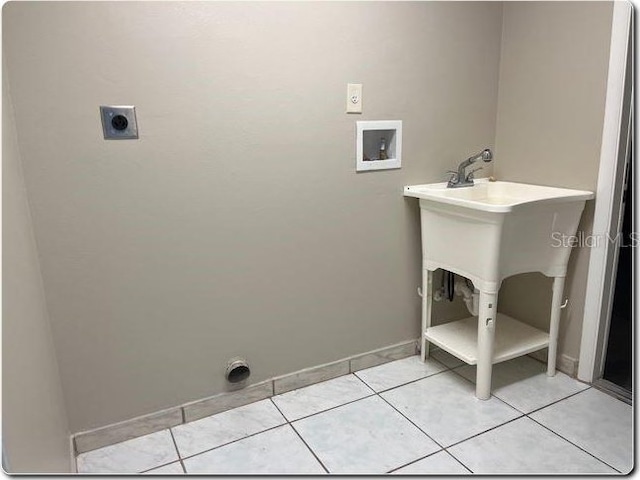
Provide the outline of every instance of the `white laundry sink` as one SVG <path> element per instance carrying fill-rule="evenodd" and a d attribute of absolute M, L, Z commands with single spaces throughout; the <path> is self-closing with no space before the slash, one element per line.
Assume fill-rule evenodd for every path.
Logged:
<path fill-rule="evenodd" d="M 548 347 L 548 375 L 555 375 L 557 343 L 562 297 L 569 255 L 586 200 L 594 198 L 593 192 L 507 182 L 492 182 L 481 178 L 472 187 L 448 188 L 446 183 L 406 186 L 404 196 L 418 198 L 420 203 L 423 265 L 421 357 L 426 360 L 430 341 L 469 364 L 477 364 L 476 381 L 476 396 L 481 399 L 490 398 L 492 364 Z M 549 331 L 544 331 L 497 312 L 497 293 L 504 278 L 524 272 L 540 272 L 554 279 Z M 479 291 L 479 315 L 472 317 L 431 327 L 431 312 L 433 289 L 433 272 L 439 267 L 470 279 Z"/>
<path fill-rule="evenodd" d="M 455 188 L 447 188 L 447 183 L 440 183 L 410 186 L 405 187 L 405 196 L 413 197 L 490 212 L 502 213 L 512 211 L 516 207 L 528 204 L 559 203 L 570 201 L 578 201 L 592 199 L 594 196 L 594 192 L 500 181 L 488 181 L 488 179 L 477 179 L 473 187 Z"/>
<path fill-rule="evenodd" d="M 471 279 L 479 289 L 497 291 L 502 279 L 518 273 L 537 271 L 551 277 L 564 276 L 571 247 L 568 237 L 575 235 L 585 201 L 594 197 L 593 192 L 535 185 L 479 179 L 474 186 L 461 188 L 448 188 L 446 183 L 406 186 L 403 195 L 420 199 L 422 234 L 423 260 L 427 267 L 436 262 L 438 266 Z"/>

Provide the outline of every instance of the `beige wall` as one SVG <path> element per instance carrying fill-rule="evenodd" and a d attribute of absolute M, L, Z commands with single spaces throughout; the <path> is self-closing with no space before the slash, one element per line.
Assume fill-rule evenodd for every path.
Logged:
<path fill-rule="evenodd" d="M 604 110 L 612 13 L 612 2 L 505 2 L 504 10 L 497 125 L 495 174 L 499 179 L 590 190 L 596 189 Z M 547 326 L 552 282 L 537 273 L 506 280 L 500 293 L 500 310 L 541 326 Z M 578 359 L 589 256 L 588 248 L 581 248 L 572 253 L 565 292 L 571 302 L 562 315 L 559 352 Z M 590 233 L 593 221 L 593 202 L 588 203 L 579 230 Z"/>
<path fill-rule="evenodd" d="M 18 129 L 46 293 L 72 431 L 88 429 L 221 392 L 226 358 L 244 354 L 252 365 L 254 382 L 419 336 L 420 235 L 417 202 L 402 197 L 402 185 L 443 180 L 443 173 L 470 153 L 494 145 L 502 10 L 499 2 L 216 3 L 24 2 L 4 6 L 3 30 Z M 404 122 L 402 170 L 355 174 L 355 120 L 400 119 Z M 98 111 L 99 104 L 136 104 L 141 137 L 139 141 L 103 141 Z M 364 115 L 344 114 L 347 82 L 364 83 Z M 445 305 L 439 305 L 439 317 L 456 313 Z"/>
<path fill-rule="evenodd" d="M 43 294 L 42 283 L 21 167 L 9 89 L 3 67 L 2 98 L 2 164 L 3 265 L 2 286 L 2 442 L 8 465 L 4 465 L 10 473 L 64 473 L 70 470 L 69 432 L 52 337 Z"/>

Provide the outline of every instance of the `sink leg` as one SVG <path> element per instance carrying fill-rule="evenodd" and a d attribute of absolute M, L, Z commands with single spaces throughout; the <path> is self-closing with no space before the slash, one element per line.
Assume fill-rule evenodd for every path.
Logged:
<path fill-rule="evenodd" d="M 564 289 L 565 277 L 554 277 L 553 286 L 553 290 L 551 310 L 549 336 L 548 357 L 547 376 L 554 376 L 556 372 L 557 348 L 558 337 L 561 309 L 563 291 Z"/>
<path fill-rule="evenodd" d="M 425 335 L 426 329 L 431 326 L 431 316 L 433 296 L 433 272 L 423 267 L 423 277 L 422 281 L 423 285 L 422 304 L 422 311 L 421 318 L 422 316 L 421 335 L 421 359 L 424 363 L 429 355 L 429 342 L 426 341 Z"/>
<path fill-rule="evenodd" d="M 491 383 L 494 345 L 495 329 L 497 306 L 497 293 L 491 293 L 480 291 L 480 299 L 478 323 L 478 354 L 476 380 L 476 397 L 482 400 L 486 400 L 490 398 L 491 394 Z"/>

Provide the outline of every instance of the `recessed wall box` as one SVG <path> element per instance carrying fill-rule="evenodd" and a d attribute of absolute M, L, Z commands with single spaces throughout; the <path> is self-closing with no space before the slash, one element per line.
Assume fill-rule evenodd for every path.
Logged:
<path fill-rule="evenodd" d="M 107 139 L 138 139 L 138 134 L 137 124 L 134 106 L 100 106 L 104 138 Z"/>
<path fill-rule="evenodd" d="M 401 168 L 402 140 L 402 121 L 398 120 L 390 120 L 388 121 L 360 121 L 356 122 L 357 129 L 356 148 L 356 171 L 394 169 Z"/>

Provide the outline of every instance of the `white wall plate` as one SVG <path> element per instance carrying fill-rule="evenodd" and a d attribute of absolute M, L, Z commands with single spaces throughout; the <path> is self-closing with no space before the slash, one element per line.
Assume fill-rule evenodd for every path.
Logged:
<path fill-rule="evenodd" d="M 388 120 L 386 121 L 360 121 L 356 122 L 357 131 L 356 140 L 356 171 L 380 170 L 401 168 L 402 144 L 402 120 Z M 384 139 L 388 159 L 379 159 L 380 145 Z"/>

